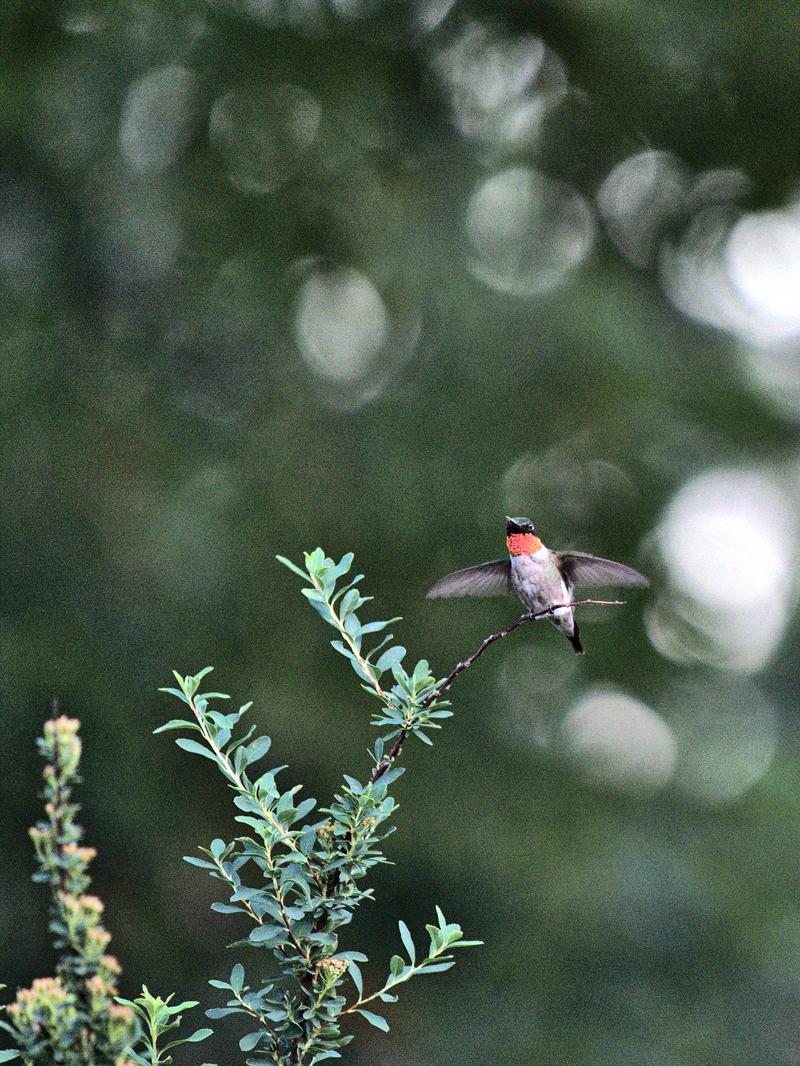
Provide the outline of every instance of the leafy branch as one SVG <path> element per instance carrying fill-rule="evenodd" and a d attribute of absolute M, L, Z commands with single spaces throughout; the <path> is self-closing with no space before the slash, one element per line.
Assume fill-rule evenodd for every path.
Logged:
<path fill-rule="evenodd" d="M 358 613 L 369 600 L 358 588 L 363 576 L 349 577 L 352 554 L 335 563 L 319 549 L 305 555 L 305 571 L 288 560 L 280 560 L 307 582 L 302 592 L 313 607 L 338 633 L 332 647 L 349 661 L 363 690 L 379 703 L 372 722 L 382 730 L 371 751 L 374 768 L 364 783 L 347 774 L 332 801 L 313 818 L 315 801 L 298 797 L 301 786 L 282 788 L 277 779 L 285 767 L 255 768 L 270 752 L 270 740 L 241 725 L 250 703 L 226 714 L 215 707 L 227 694 L 199 690 L 210 669 L 191 675 L 174 674 L 178 686 L 163 689 L 186 705 L 190 716 L 169 721 L 156 732 L 178 729 L 193 734 L 176 739 L 180 748 L 213 762 L 232 790 L 237 820 L 247 831 L 227 842 L 219 838 L 186 860 L 225 885 L 228 897 L 211 905 L 215 911 L 235 915 L 251 928 L 233 947 L 269 950 L 278 971 L 266 980 L 248 983 L 243 963 L 235 964 L 228 980 L 213 980 L 214 987 L 230 993 L 225 1005 L 208 1011 L 210 1017 L 244 1014 L 255 1025 L 239 1042 L 249 1064 L 310 1065 L 339 1056 L 353 1036 L 341 1033 L 341 1023 L 357 1012 L 378 1028 L 389 1028 L 385 1020 L 363 1005 L 378 999 L 391 1004 L 396 998 L 389 989 L 419 974 L 438 972 L 452 966 L 451 948 L 478 943 L 464 940 L 458 925 L 446 923 L 438 908 L 439 926 L 430 926 L 431 948 L 423 961 L 392 959 L 389 978 L 380 990 L 364 998 L 359 962 L 367 961 L 363 953 L 339 950 L 339 931 L 373 892 L 362 883 L 373 866 L 387 861 L 382 849 L 396 805 L 388 790 L 404 771 L 393 764 L 405 740 L 412 735 L 431 745 L 433 732 L 450 714 L 425 659 L 407 671 L 403 664 L 407 652 L 387 631 L 393 621 L 363 621 Z M 349 1004 L 339 988 L 348 972 L 357 988 L 357 998 Z M 414 946 L 404 924 L 400 926 L 405 943 Z"/>
<path fill-rule="evenodd" d="M 176 1038 L 159 1047 L 159 1043 L 164 1035 L 180 1026 L 183 1012 L 198 1005 L 198 1001 L 187 1001 L 171 1006 L 172 995 L 164 999 L 152 996 L 147 987 L 143 986 L 141 995 L 134 1000 L 116 997 L 118 1003 L 132 1012 L 137 1018 L 140 1024 L 143 1049 L 141 1053 L 129 1049 L 130 1060 L 138 1066 L 168 1066 L 173 1062 L 168 1052 L 174 1048 L 184 1044 L 201 1042 L 213 1034 L 210 1028 L 200 1028 L 187 1037 Z"/>
<path fill-rule="evenodd" d="M 415 976 L 446 971 L 455 964 L 452 955 L 446 953 L 449 949 L 479 946 L 484 942 L 464 940 L 460 926 L 454 923 L 447 923 L 441 910 L 437 905 L 436 910 L 438 925 L 426 925 L 431 942 L 427 953 L 420 963 L 416 961 L 415 946 L 407 925 L 402 921 L 398 922 L 401 938 L 409 958 L 408 965 L 400 955 L 391 956 L 389 976 L 383 986 L 377 991 L 367 996 L 363 996 L 363 981 L 360 970 L 354 962 L 350 963 L 349 972 L 359 998 L 342 1012 L 345 1014 L 358 1012 L 378 1028 L 388 1030 L 388 1026 L 382 1018 L 363 1009 L 364 1005 L 378 998 L 384 1002 L 395 1002 L 398 997 L 390 993 L 391 989 Z"/>

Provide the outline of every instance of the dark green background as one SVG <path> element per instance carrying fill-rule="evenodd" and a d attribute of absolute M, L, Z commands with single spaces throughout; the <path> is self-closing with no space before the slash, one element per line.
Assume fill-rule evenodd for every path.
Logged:
<path fill-rule="evenodd" d="M 571 184 L 590 206 L 612 167 L 647 148 L 671 151 L 689 173 L 739 167 L 750 189 L 735 211 L 784 208 L 796 187 L 800 154 L 800 16 L 796 3 L 454 3 L 428 33 L 413 28 L 417 4 L 231 3 L 5 0 L 0 15 L 2 438 L 2 764 L 0 977 L 13 987 L 52 970 L 44 893 L 32 885 L 27 827 L 37 816 L 35 738 L 54 694 L 83 723 L 86 839 L 100 850 L 94 871 L 129 996 L 140 983 L 217 1003 L 206 979 L 229 973 L 237 922 L 208 912 L 216 887 L 179 858 L 233 827 L 224 783 L 152 730 L 173 710 L 155 690 L 177 669 L 216 665 L 215 686 L 246 701 L 291 775 L 324 803 L 343 771 L 365 772 L 371 706 L 274 553 L 354 551 L 378 618 L 403 614 L 394 634 L 441 673 L 516 612 L 511 601 L 425 603 L 424 589 L 446 570 L 500 555 L 506 509 L 532 514 L 546 541 L 612 555 L 649 570 L 655 588 L 584 632 L 588 655 L 580 662 L 549 628 L 526 628 L 493 650 L 453 688 L 455 714 L 432 751 L 408 744 L 392 860 L 375 878 L 377 900 L 346 933 L 346 947 L 369 951 L 368 980 L 378 980 L 397 945 L 397 918 L 418 930 L 437 904 L 487 946 L 462 956 L 454 972 L 406 987 L 387 1038 L 359 1022 L 351 1063 L 652 1066 L 794 1064 L 800 1054 L 800 901 L 796 630 L 792 622 L 758 674 L 668 659 L 649 643 L 642 611 L 671 588 L 652 535 L 680 486 L 709 468 L 754 468 L 779 480 L 794 508 L 798 430 L 781 398 L 751 385 L 737 337 L 686 318 L 667 298 L 656 265 L 630 265 L 598 224 L 592 252 L 549 293 L 507 295 L 471 274 L 464 218 L 472 191 L 492 173 L 524 166 Z M 714 804 L 676 779 L 659 790 L 594 782 L 560 738 L 559 723 L 572 704 L 595 685 L 613 686 L 655 709 L 675 734 L 679 761 L 704 761 L 708 722 L 741 721 L 753 699 L 774 709 L 745 736 L 758 748 L 762 721 L 775 725 L 772 759 L 753 784 Z M 562 60 L 570 88 L 536 135 L 511 143 L 461 132 L 435 60 L 474 24 L 496 34 L 500 54 L 531 34 Z M 348 269 L 370 278 L 402 335 L 364 382 L 334 386 L 301 358 L 294 327 L 298 293 L 311 272 Z M 310 92 L 321 109 L 318 137 L 293 163 L 276 190 L 256 195 L 230 183 L 225 153 L 209 141 L 209 113 L 219 94 L 235 88 L 243 100 L 286 82 Z M 153 69 L 177 63 L 195 75 L 182 138 L 165 165 L 136 170 L 118 140 L 132 84 Z M 179 1060 L 238 1062 L 232 1026 L 218 1042 Z M 667 219 L 662 239 L 679 242 L 692 207 Z"/>

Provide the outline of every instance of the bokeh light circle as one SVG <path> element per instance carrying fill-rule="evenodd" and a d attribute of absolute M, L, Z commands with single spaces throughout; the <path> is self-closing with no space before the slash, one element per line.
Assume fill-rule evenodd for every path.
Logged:
<path fill-rule="evenodd" d="M 623 255 L 638 266 L 647 266 L 653 261 L 666 227 L 684 212 L 687 182 L 683 167 L 671 152 L 649 150 L 627 158 L 613 168 L 598 191 L 597 202 L 600 215 L 612 240 Z"/>
<path fill-rule="evenodd" d="M 276 189 L 294 175 L 317 136 L 321 117 L 321 108 L 315 98 L 303 88 L 293 85 L 283 85 L 275 87 L 251 87 L 226 91 L 214 102 L 209 119 L 209 135 L 212 143 L 224 159 L 229 180 L 239 191 L 251 195 L 264 195 Z"/>
<path fill-rule="evenodd" d="M 181 65 L 166 65 L 149 71 L 131 84 L 126 95 L 119 132 L 119 142 L 122 155 L 132 170 L 143 173 L 157 173 L 165 170 L 173 164 L 188 142 L 193 123 L 197 78 L 191 71 Z"/>
<path fill-rule="evenodd" d="M 664 654 L 679 661 L 694 658 L 748 672 L 761 668 L 770 659 L 782 637 L 796 594 L 794 563 L 797 550 L 798 522 L 791 496 L 776 478 L 756 470 L 723 468 L 706 471 L 685 483 L 668 506 L 656 537 L 669 585 L 647 612 L 647 625 L 652 642 Z"/>
<path fill-rule="evenodd" d="M 567 714 L 562 724 L 562 735 L 568 751 L 586 778 L 593 783 L 625 791 L 656 791 L 669 783 L 675 770 L 677 755 L 677 745 L 669 725 L 658 713 L 639 700 L 611 688 L 592 689 L 580 697 Z"/>
<path fill-rule="evenodd" d="M 680 753 L 675 778 L 675 787 L 697 801 L 711 805 L 720 805 L 734 802 L 756 784 L 769 769 L 777 748 L 779 733 L 779 723 L 776 711 L 753 681 L 708 672 L 674 685 L 658 703 L 675 733 Z"/>
<path fill-rule="evenodd" d="M 387 340 L 390 330 L 389 316 L 380 293 L 366 276 L 350 268 L 340 268 L 332 271 L 316 271 L 304 282 L 299 295 L 295 326 L 298 345 L 305 362 L 324 379 L 339 384 L 354 382 L 367 375 Z"/>
<path fill-rule="evenodd" d="M 593 215 L 586 200 L 568 184 L 552 179 L 532 169 L 519 167 L 505 170 L 484 180 L 474 192 L 467 208 L 466 229 L 471 251 L 469 267 L 478 279 L 496 291 L 512 295 L 536 295 L 546 293 L 558 287 L 584 259 L 592 246 L 594 231 Z"/>
<path fill-rule="evenodd" d="M 775 340 L 784 340 L 800 335 L 800 217 L 784 210 L 744 215 L 734 226 L 728 238 L 726 249 L 726 262 L 731 282 L 756 314 L 771 323 Z"/>

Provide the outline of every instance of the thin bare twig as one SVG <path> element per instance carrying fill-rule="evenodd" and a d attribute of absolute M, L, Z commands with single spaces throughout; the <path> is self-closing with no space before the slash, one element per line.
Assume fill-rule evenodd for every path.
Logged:
<path fill-rule="evenodd" d="M 507 626 L 484 639 L 472 655 L 458 662 L 450 673 L 433 692 L 429 694 L 419 706 L 418 710 L 425 710 L 442 697 L 451 687 L 460 674 L 470 667 L 492 644 L 508 635 L 526 622 L 533 621 L 550 615 L 557 610 L 591 605 L 604 606 L 622 606 L 627 601 L 615 601 L 586 599 L 562 604 L 553 605 L 546 609 L 525 613 Z M 376 766 L 370 778 L 370 783 L 374 783 L 386 773 L 400 755 L 405 741 L 412 726 L 403 726 L 388 753 Z"/>

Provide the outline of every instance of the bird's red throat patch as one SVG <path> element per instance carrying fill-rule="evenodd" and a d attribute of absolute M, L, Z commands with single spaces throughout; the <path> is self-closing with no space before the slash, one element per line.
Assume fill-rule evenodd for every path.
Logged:
<path fill-rule="evenodd" d="M 509 553 L 513 556 L 536 553 L 542 546 L 542 542 L 535 534 L 529 533 L 515 533 L 507 536 L 506 542 Z"/>

